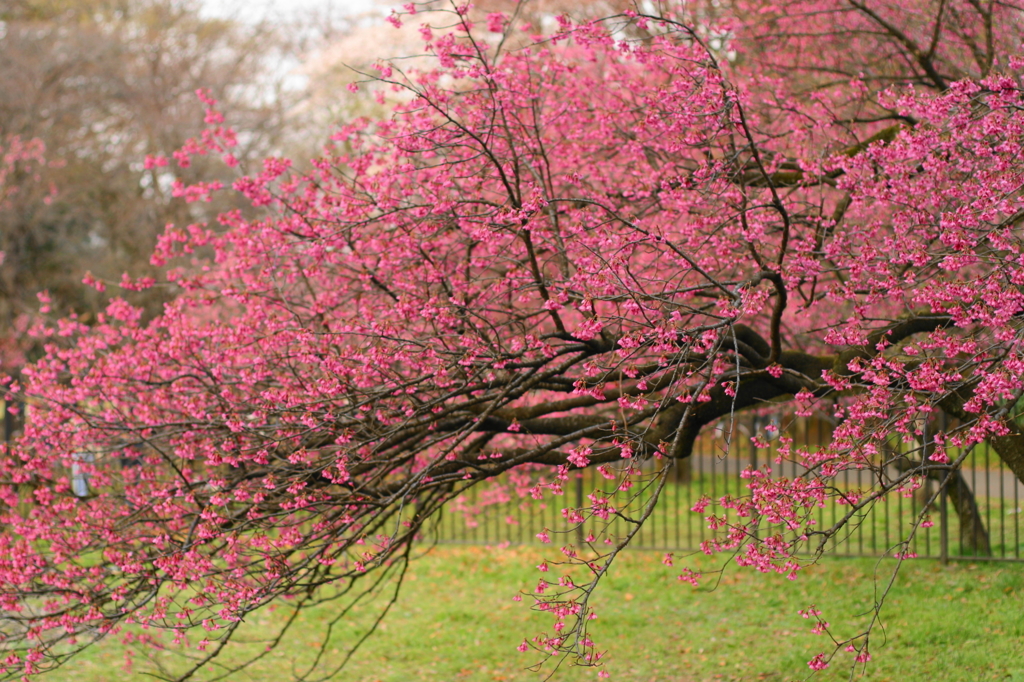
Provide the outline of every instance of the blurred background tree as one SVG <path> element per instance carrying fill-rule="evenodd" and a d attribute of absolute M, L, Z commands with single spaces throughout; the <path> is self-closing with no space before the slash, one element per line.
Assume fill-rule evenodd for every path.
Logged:
<path fill-rule="evenodd" d="M 202 159 L 185 170 L 176 165 L 144 167 L 146 155 L 168 156 L 203 129 L 203 112 L 195 91 L 204 87 L 223 104 L 240 136 L 236 155 L 241 162 L 280 152 L 285 122 L 302 89 L 288 86 L 289 74 L 281 66 L 295 46 L 284 30 L 264 24 L 253 25 L 202 16 L 200 3 L 186 0 L 10 0 L 0 4 L 0 139 L 38 140 L 45 146 L 48 162 L 32 177 L 26 174 L 8 180 L 23 184 L 0 212 L 0 252 L 6 253 L 0 268 L 0 337 L 22 336 L 28 319 L 41 308 L 37 293 L 48 290 L 54 314 L 74 312 L 90 320 L 107 295 L 81 283 L 87 272 L 102 281 L 118 281 L 126 270 L 136 277 L 152 274 L 149 260 L 156 238 L 167 223 L 186 224 L 205 221 L 230 205 L 189 203 L 172 198 L 171 185 L 177 176 L 187 183 L 200 176 L 231 181 L 231 170 L 218 160 Z M 153 315 L 169 292 L 154 288 L 143 295 L 116 290 Z M 22 360 L 9 353 L 4 363 L 9 371 Z"/>
<path fill-rule="evenodd" d="M 281 11 L 254 23 L 241 7 L 229 19 L 208 15 L 201 0 L 3 0 L 0 4 L 0 139 L 39 140 L 49 161 L 33 173 L 8 178 L 8 186 L 20 185 L 0 212 L 0 339 L 18 340 L 24 352 L 6 351 L 0 365 L 10 371 L 39 351 L 24 333 L 41 306 L 37 294 L 47 291 L 54 315 L 77 314 L 89 322 L 110 295 L 123 295 L 152 315 L 174 293 L 158 287 L 139 294 L 115 288 L 105 293 L 81 283 L 88 273 L 100 281 L 118 282 L 125 271 L 137 277 L 155 274 L 148 258 L 165 225 L 211 221 L 232 200 L 223 193 L 210 203 L 187 203 L 171 196 L 175 177 L 190 185 L 199 178 L 231 182 L 235 174 L 217 159 L 198 159 L 188 168 L 143 165 L 147 156 L 169 156 L 203 128 L 203 114 L 195 90 L 207 88 L 240 136 L 235 154 L 244 168 L 247 160 L 278 154 L 300 157 L 313 153 L 334 125 L 362 115 L 380 115 L 384 109 L 366 90 L 355 96 L 345 87 L 373 68 L 369 55 L 387 55 L 412 68 L 422 40 L 415 20 L 397 30 L 384 21 L 386 7 L 360 14 L 334 11 L 332 6 L 283 20 Z M 632 5 L 624 0 L 567 1 L 547 0 L 517 7 L 515 0 L 487 0 L 474 7 L 475 18 L 482 22 L 490 12 L 502 11 L 514 16 L 523 36 L 554 31 L 557 17 L 571 9 L 576 16 L 604 16 Z M 439 3 L 415 3 L 423 12 Z"/>

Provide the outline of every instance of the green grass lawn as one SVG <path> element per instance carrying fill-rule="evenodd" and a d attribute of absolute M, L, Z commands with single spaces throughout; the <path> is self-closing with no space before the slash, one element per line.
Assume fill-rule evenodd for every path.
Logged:
<path fill-rule="evenodd" d="M 828 644 L 824 636 L 809 634 L 811 623 L 796 612 L 815 602 L 838 635 L 853 633 L 873 603 L 875 569 L 884 580 L 894 563 L 890 560 L 832 558 L 806 570 L 794 581 L 730 567 L 715 591 L 698 590 L 676 580 L 681 559 L 673 569 L 662 565 L 660 553 L 638 551 L 624 554 L 600 592 L 594 634 L 599 646 L 608 649 L 607 668 L 614 680 L 634 682 L 727 680 L 788 682 L 808 678 L 807 660 Z M 412 564 L 401 598 L 378 633 L 366 643 L 336 680 L 405 682 L 411 680 L 536 681 L 544 677 L 525 669 L 536 655 L 514 650 L 523 639 L 549 628 L 549 617 L 530 611 L 527 598 L 516 604 L 511 597 L 537 583 L 536 563 L 553 551 L 532 547 L 498 549 L 448 546 L 438 548 Z M 943 565 L 930 561 L 905 562 L 884 613 L 886 638 L 873 641 L 874 660 L 855 679 L 901 682 L 974 682 L 982 680 L 1024 681 L 1024 565 L 1004 563 Z M 255 682 L 286 682 L 322 646 L 336 660 L 376 609 L 364 607 L 325 644 L 322 627 L 333 616 L 330 606 L 307 612 L 281 646 L 255 666 L 228 679 Z M 123 672 L 124 647 L 108 640 L 44 679 L 48 681 L 92 682 L 139 679 L 152 668 L 139 651 L 132 673 Z M 254 613 L 241 637 L 259 640 L 284 612 Z M 811 679 L 849 680 L 848 658 L 837 659 L 829 669 Z M 594 670 L 560 669 L 555 680 L 597 680 Z M 211 669 L 194 679 L 211 679 L 218 671 Z"/>

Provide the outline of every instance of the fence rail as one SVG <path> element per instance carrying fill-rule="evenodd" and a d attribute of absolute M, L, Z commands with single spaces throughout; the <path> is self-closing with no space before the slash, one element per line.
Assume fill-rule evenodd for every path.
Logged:
<path fill-rule="evenodd" d="M 905 551 L 922 558 L 982 561 L 1020 561 L 1024 552 L 1022 533 L 1024 487 L 987 443 L 983 442 L 971 453 L 956 477 L 943 487 L 931 479 L 909 498 L 896 493 L 887 495 L 856 518 L 823 548 L 827 554 L 843 556 L 879 556 L 895 552 L 923 511 L 929 515 L 930 526 L 919 528 Z M 702 496 L 745 495 L 747 482 L 740 474 L 746 469 L 770 464 L 774 476 L 794 478 L 808 473 L 792 461 L 776 462 L 775 445 L 765 449 L 754 447 L 749 436 L 764 427 L 765 418 L 752 417 L 733 425 L 727 447 L 707 436 L 698 441 L 694 454 L 675 469 L 655 511 L 630 543 L 633 548 L 680 552 L 698 550 L 702 542 L 715 537 L 701 515 L 690 510 Z M 607 484 L 593 469 L 573 472 L 562 496 L 538 501 L 508 493 L 508 482 L 498 482 L 496 488 L 476 486 L 465 493 L 455 506 L 436 519 L 432 530 L 437 540 L 445 543 L 521 545 L 538 542 L 535 533 L 546 528 L 553 533 L 568 532 L 560 508 L 583 506 L 586 494 Z M 796 420 L 787 430 L 801 446 L 828 442 L 830 427 L 819 420 Z M 825 529 L 850 510 L 833 496 L 816 513 L 815 526 Z M 871 470 L 846 470 L 833 483 L 839 489 L 868 488 Z M 9 441 L 18 423 L 4 403 L 0 411 L 4 440 Z M 627 530 L 625 522 L 616 519 L 606 531 L 621 538 Z M 815 539 L 798 543 L 798 553 L 809 554 L 818 551 Z M 643 505 L 649 498 L 650 491 L 639 494 L 633 503 Z M 761 528 L 763 534 L 788 533 L 783 528 Z"/>
<path fill-rule="evenodd" d="M 823 549 L 826 554 L 840 556 L 880 556 L 903 550 L 913 556 L 943 560 L 1020 561 L 1024 552 L 1021 515 L 1024 487 L 986 442 L 977 446 L 956 476 L 943 487 L 935 480 L 928 480 L 910 496 L 892 492 L 854 518 L 837 537 L 830 538 Z M 737 429 L 727 455 L 719 443 L 707 438 L 699 441 L 696 451 L 667 483 L 655 511 L 631 542 L 633 548 L 680 552 L 698 550 L 702 542 L 715 537 L 702 516 L 690 510 L 705 494 L 714 500 L 723 495 L 744 496 L 748 481 L 739 475 L 746 469 L 770 464 L 773 476 L 793 478 L 808 473 L 792 461 L 775 462 L 775 448 L 759 449 L 750 444 L 749 433 L 758 431 L 758 422 L 749 419 Z M 520 545 L 539 542 L 534 534 L 545 528 L 554 533 L 569 532 L 561 513 L 561 507 L 582 507 L 586 495 L 608 484 L 592 469 L 573 472 L 561 498 L 545 495 L 544 500 L 520 499 L 513 492 L 502 498 L 500 489 L 471 488 L 455 506 L 438 519 L 433 531 L 437 540 L 444 543 Z M 832 495 L 815 513 L 816 528 L 827 528 L 850 510 Z M 843 471 L 833 482 L 838 489 L 868 488 L 873 471 L 869 470 Z M 797 443 L 819 443 L 827 440 L 826 425 L 806 421 L 797 428 Z M 819 549 L 815 537 L 797 544 L 799 554 L 813 554 Z M 907 547 L 900 546 L 924 511 L 929 522 L 920 526 Z M 627 530 L 625 522 L 613 521 L 607 532 L 622 537 Z M 765 535 L 781 532 L 793 536 L 780 527 L 760 528 Z M 642 504 L 649 498 L 642 496 L 635 503 Z"/>

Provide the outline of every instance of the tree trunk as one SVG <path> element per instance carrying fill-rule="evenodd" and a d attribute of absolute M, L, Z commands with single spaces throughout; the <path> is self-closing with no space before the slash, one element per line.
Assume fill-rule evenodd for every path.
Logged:
<path fill-rule="evenodd" d="M 974 494 L 970 489 L 959 470 L 950 473 L 947 485 L 947 491 L 949 499 L 959 518 L 960 524 L 960 543 L 964 552 L 977 556 L 992 556 L 989 536 L 981 517 Z"/>
<path fill-rule="evenodd" d="M 1024 435 L 1015 422 L 1009 419 L 1003 419 L 1002 424 L 1009 430 L 1006 436 L 990 436 L 988 441 L 1002 460 L 1014 474 L 1019 482 L 1024 483 Z M 973 394 L 973 387 L 964 387 L 942 399 L 938 404 L 946 414 L 963 422 L 970 422 L 978 418 L 978 414 L 968 412 L 963 409 L 963 405 Z"/>
<path fill-rule="evenodd" d="M 992 556 L 990 540 L 974 495 L 959 469 L 948 473 L 947 494 L 960 523 L 960 544 L 966 554 L 977 556 Z M 922 508 L 930 502 L 934 494 L 933 482 L 940 485 L 947 474 L 940 472 L 930 472 L 920 491 L 924 491 L 924 495 L 915 498 Z M 909 471 L 922 464 L 904 456 L 894 460 L 896 468 L 901 472 Z M 928 454 L 933 450 L 929 447 Z"/>

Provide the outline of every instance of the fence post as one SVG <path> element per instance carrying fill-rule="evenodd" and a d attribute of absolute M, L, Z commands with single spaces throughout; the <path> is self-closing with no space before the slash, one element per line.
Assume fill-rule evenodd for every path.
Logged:
<path fill-rule="evenodd" d="M 751 468 L 755 470 L 758 468 L 758 450 L 753 440 L 754 436 L 756 436 L 759 424 L 758 419 L 756 415 L 752 415 L 749 429 L 750 431 L 750 437 L 748 441 Z"/>
<path fill-rule="evenodd" d="M 749 457 L 750 465 L 752 470 L 757 470 L 758 466 L 758 449 L 754 442 L 754 438 L 757 434 L 759 423 L 758 419 L 756 415 L 751 415 L 749 430 L 748 446 L 749 450 Z M 759 540 L 759 526 L 753 530 L 753 535 L 755 540 Z"/>
<path fill-rule="evenodd" d="M 947 472 L 946 479 L 941 483 L 940 498 L 940 561 L 944 565 L 949 564 L 948 537 L 948 523 L 947 500 L 947 484 L 950 474 Z"/>
<path fill-rule="evenodd" d="M 947 471 L 946 474 L 940 484 L 940 517 L 939 521 L 940 529 L 940 560 L 943 565 L 948 565 L 949 561 L 947 490 L 952 471 Z M 940 414 L 940 423 L 939 427 L 944 436 L 947 429 L 947 420 L 944 412 Z"/>
<path fill-rule="evenodd" d="M 20 374 L 17 370 L 8 374 L 7 392 L 4 398 L 3 418 L 4 438 L 4 442 L 9 446 L 15 435 L 18 430 L 19 423 L 19 419 L 23 421 L 25 417 L 25 404 L 20 405 L 20 410 L 17 409 L 17 405 L 12 399 L 12 395 L 10 392 L 11 385 L 20 379 Z M 16 411 L 11 411 L 13 406 Z"/>
<path fill-rule="evenodd" d="M 584 499 L 584 490 L 583 477 L 584 469 L 580 469 L 576 477 L 576 508 L 582 511 Z M 584 545 L 584 533 L 583 524 L 581 523 L 576 526 L 576 541 L 577 547 L 581 552 Z"/>
<path fill-rule="evenodd" d="M 8 398 L 4 400 L 3 416 L 4 438 L 4 442 L 9 445 L 13 437 L 13 416 L 10 411 L 10 402 Z"/>

